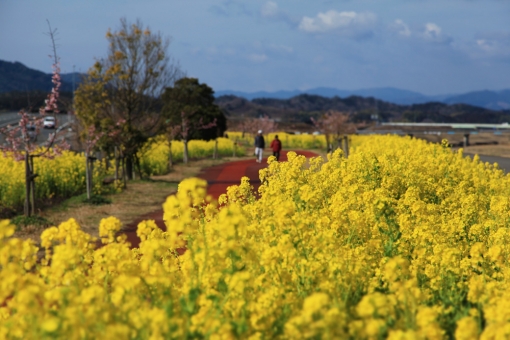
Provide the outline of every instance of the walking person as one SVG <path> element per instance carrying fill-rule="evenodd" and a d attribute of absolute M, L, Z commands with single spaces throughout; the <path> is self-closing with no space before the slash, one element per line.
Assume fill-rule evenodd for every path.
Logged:
<path fill-rule="evenodd" d="M 277 161 L 279 161 L 280 153 L 280 152 L 282 148 L 282 144 L 280 140 L 278 139 L 278 135 L 275 135 L 274 139 L 271 143 L 270 147 L 272 148 L 273 152 L 273 156 L 275 156 Z"/>
<path fill-rule="evenodd" d="M 265 141 L 263 136 L 262 135 L 262 130 L 258 130 L 257 136 L 255 138 L 255 142 L 254 144 L 255 148 L 255 152 L 256 160 L 259 164 L 260 163 L 262 162 L 263 150 L 265 146 Z"/>

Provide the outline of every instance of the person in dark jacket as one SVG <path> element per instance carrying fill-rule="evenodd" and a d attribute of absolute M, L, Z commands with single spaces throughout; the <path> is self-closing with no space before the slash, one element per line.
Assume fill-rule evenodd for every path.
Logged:
<path fill-rule="evenodd" d="M 264 138 L 262 135 L 262 130 L 258 130 L 257 136 L 255 138 L 255 142 L 254 144 L 255 148 L 255 152 L 256 160 L 259 164 L 260 163 L 262 162 L 263 150 L 265 147 L 265 143 Z"/>
<path fill-rule="evenodd" d="M 275 135 L 274 140 L 272 141 L 270 146 L 273 151 L 273 156 L 275 156 L 277 161 L 279 161 L 280 153 L 280 152 L 282 148 L 282 144 L 280 140 L 278 139 L 278 135 Z"/>

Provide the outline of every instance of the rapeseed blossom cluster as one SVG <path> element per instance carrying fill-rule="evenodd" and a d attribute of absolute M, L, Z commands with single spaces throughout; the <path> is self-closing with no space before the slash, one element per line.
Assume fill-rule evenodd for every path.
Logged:
<path fill-rule="evenodd" d="M 35 180 L 36 195 L 37 199 L 46 199 L 54 197 L 68 197 L 85 192 L 85 157 L 83 153 L 77 153 L 66 151 L 52 159 L 39 157 L 34 158 L 34 168 L 38 176 Z M 0 209 L 5 208 L 15 209 L 22 206 L 25 198 L 25 175 L 24 162 L 17 161 L 8 154 L 0 154 Z M 163 174 L 168 171 L 169 147 L 163 137 L 158 137 L 156 142 L 147 143 L 140 154 L 141 169 L 146 176 Z M 93 187 L 94 193 L 102 194 L 112 189 L 103 187 L 102 181 L 105 176 L 113 175 L 114 171 L 113 166 L 107 167 L 105 159 L 94 162 Z M 190 158 L 197 158 L 212 157 L 214 151 L 215 141 L 192 140 L 188 143 Z M 233 142 L 225 138 L 218 138 L 218 156 L 233 156 Z M 183 151 L 183 144 L 179 141 L 172 141 L 172 156 L 174 161 L 182 161 Z M 244 149 L 238 148 L 235 155 L 244 156 Z"/>
<path fill-rule="evenodd" d="M 85 160 L 84 155 L 65 150 L 62 154 L 51 159 L 42 157 L 34 157 L 34 172 L 38 175 L 35 180 L 36 197 L 39 199 L 46 199 L 54 197 L 68 197 L 82 193 L 85 189 Z M 22 206 L 25 198 L 25 163 L 17 161 L 9 154 L 4 155 L 0 153 L 0 210 L 3 208 L 16 208 Z M 101 181 L 107 174 L 111 174 L 113 170 L 107 171 L 104 161 L 96 161 L 94 169 L 94 188 L 96 192 L 101 190 Z"/>
<path fill-rule="evenodd" d="M 279 135 L 278 136 L 282 143 L 284 150 L 295 149 L 327 149 L 327 144 L 325 135 L 321 135 L 301 134 L 300 135 L 285 133 L 287 132 L 273 132 L 268 134 L 264 133 L 264 136 L 268 145 L 273 140 L 275 135 Z M 234 132 L 228 132 L 229 139 L 241 141 L 248 145 L 253 145 L 254 141 L 254 136 L 248 133 Z"/>
<path fill-rule="evenodd" d="M 359 143 L 347 159 L 338 150 L 325 161 L 321 158 L 308 160 L 293 153 L 288 153 L 288 162 L 277 162 L 270 156 L 268 167 L 260 172 L 261 184 L 258 193 L 254 193 L 248 179 L 243 178 L 216 201 L 207 196 L 206 181 L 189 178 L 180 183 L 177 194 L 169 197 L 163 205 L 167 231 L 160 230 L 153 221 L 140 222 L 137 232 L 141 240 L 139 248 L 131 249 L 119 231 L 121 222 L 112 217 L 102 220 L 100 227 L 101 248 L 73 219 L 44 231 L 41 238 L 46 255 L 37 262 L 37 249 L 32 242 L 10 238 L 14 229 L 6 220 L 0 223 L 0 338 L 25 339 L 64 338 L 167 339 L 198 338 L 221 339 L 289 339 L 312 338 L 337 339 L 447 339 L 501 339 L 509 337 L 510 321 L 510 179 L 498 167 L 462 156 L 462 151 L 452 153 L 446 142 L 440 145 L 394 136 L 359 136 Z M 178 248 L 187 250 L 179 256 Z"/>
<path fill-rule="evenodd" d="M 165 136 L 159 136 L 145 145 L 139 154 L 142 172 L 148 176 L 165 174 L 168 170 L 168 165 L 170 154 L 170 148 Z M 203 158 L 212 157 L 214 152 L 215 144 L 214 140 L 209 141 L 199 140 L 190 140 L 188 143 L 189 158 Z M 234 155 L 234 142 L 228 138 L 217 138 L 218 143 L 217 156 L 221 157 Z M 179 162 L 183 160 L 183 151 L 184 149 L 182 141 L 172 141 L 171 148 L 172 158 L 174 162 Z M 236 156 L 243 156 L 246 151 L 242 148 L 236 148 Z"/>

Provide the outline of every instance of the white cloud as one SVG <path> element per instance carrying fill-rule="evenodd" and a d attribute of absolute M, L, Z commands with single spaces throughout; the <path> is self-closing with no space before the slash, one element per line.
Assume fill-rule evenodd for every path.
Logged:
<path fill-rule="evenodd" d="M 427 23 L 424 30 L 421 34 L 421 37 L 426 41 L 436 43 L 445 43 L 447 44 L 452 42 L 453 40 L 451 37 L 443 33 L 441 27 L 434 23 Z"/>
<path fill-rule="evenodd" d="M 474 49 L 471 54 L 472 56 L 480 58 L 481 57 L 506 58 L 510 57 L 510 32 L 498 32 L 496 33 L 488 33 L 478 36 L 478 39 L 476 39 Z"/>
<path fill-rule="evenodd" d="M 403 20 L 399 19 L 398 19 L 394 21 L 394 23 L 389 27 L 392 29 L 396 32 L 401 36 L 407 37 L 411 36 L 411 31 L 409 27 Z"/>
<path fill-rule="evenodd" d="M 351 11 L 349 12 L 339 12 L 334 10 L 330 10 L 324 13 L 320 12 L 313 18 L 304 16 L 299 25 L 300 30 L 311 33 L 323 33 L 331 31 L 335 31 L 345 35 L 357 35 L 370 32 L 372 29 L 377 19 L 375 13 L 365 12 L 359 13 Z"/>
<path fill-rule="evenodd" d="M 425 26 L 425 30 L 423 34 L 426 39 L 432 40 L 436 40 L 440 38 L 442 29 L 436 24 L 434 23 L 427 23 Z"/>
<path fill-rule="evenodd" d="M 252 53 L 254 54 L 249 54 L 248 57 L 249 60 L 255 63 L 260 63 L 265 62 L 268 58 L 266 54 L 258 54 Z"/>
<path fill-rule="evenodd" d="M 273 17 L 277 15 L 279 11 L 278 5 L 275 2 L 269 1 L 265 3 L 261 10 L 261 15 L 264 17 Z"/>
<path fill-rule="evenodd" d="M 393 23 L 389 25 L 389 29 L 399 36 L 407 38 L 412 37 L 419 41 L 430 43 L 449 44 L 453 42 L 452 37 L 444 33 L 441 27 L 435 23 L 431 22 L 426 23 L 421 29 L 417 27 L 416 28 L 412 28 L 401 19 L 396 19 Z"/>
<path fill-rule="evenodd" d="M 482 50 L 486 52 L 491 52 L 495 50 L 496 48 L 496 47 L 493 41 L 489 41 L 484 39 L 477 39 L 476 42 L 477 46 Z"/>
<path fill-rule="evenodd" d="M 286 11 L 281 9 L 276 2 L 272 1 L 268 1 L 260 8 L 260 15 L 262 18 L 274 21 L 280 21 L 284 22 L 288 24 L 292 27 L 294 27 L 298 24 L 299 20 L 292 16 Z"/>

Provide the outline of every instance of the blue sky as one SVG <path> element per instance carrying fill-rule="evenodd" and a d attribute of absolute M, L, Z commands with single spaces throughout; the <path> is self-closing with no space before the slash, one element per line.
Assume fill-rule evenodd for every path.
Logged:
<path fill-rule="evenodd" d="M 106 56 L 106 30 L 118 28 L 122 16 L 133 22 L 139 19 L 151 29 L 171 38 L 169 52 L 187 73 L 217 90 L 262 91 L 305 89 L 323 86 L 349 90 L 389 86 L 421 92 L 428 95 L 458 93 L 483 89 L 498 90 L 510 87 L 510 0 L 273 0 L 88 0 L 0 0 L 0 59 L 21 62 L 29 67 L 51 73 L 51 61 L 47 56 L 51 51 L 46 19 L 58 30 L 58 51 L 63 72 L 86 71 L 96 59 Z"/>

